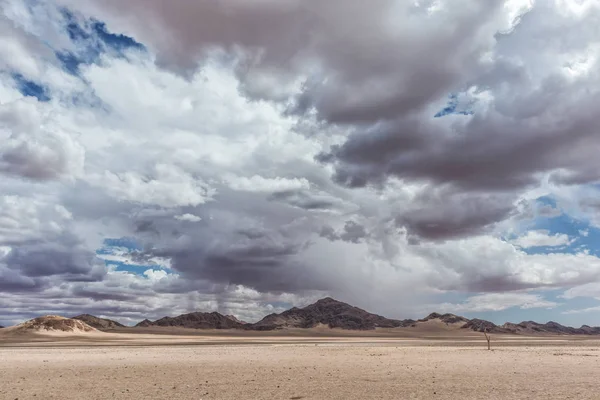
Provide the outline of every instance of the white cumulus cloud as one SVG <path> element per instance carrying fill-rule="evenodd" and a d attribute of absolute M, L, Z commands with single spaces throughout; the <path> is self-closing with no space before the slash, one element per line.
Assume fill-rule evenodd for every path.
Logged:
<path fill-rule="evenodd" d="M 559 233 L 552 235 L 547 231 L 543 230 L 535 230 L 533 231 L 529 231 L 524 235 L 512 240 L 512 243 L 522 248 L 543 247 L 557 247 L 571 244 L 574 241 L 568 235 Z"/>

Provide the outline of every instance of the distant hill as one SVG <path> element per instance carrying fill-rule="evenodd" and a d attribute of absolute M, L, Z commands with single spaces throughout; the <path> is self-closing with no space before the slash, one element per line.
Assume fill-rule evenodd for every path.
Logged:
<path fill-rule="evenodd" d="M 448 313 L 446 314 L 440 314 L 434 312 L 426 317 L 413 322 L 408 326 L 414 330 L 423 333 L 432 333 L 444 331 L 458 331 L 470 321 L 467 318 Z"/>
<path fill-rule="evenodd" d="M 450 313 L 442 314 L 434 312 L 422 319 L 416 320 L 408 319 L 404 320 L 390 319 L 328 297 L 302 308 L 294 307 L 281 313 L 269 314 L 257 323 L 249 323 L 242 321 L 231 315 L 224 315 L 217 312 L 195 312 L 172 317 L 164 317 L 155 321 L 146 319 L 138 323 L 135 327 L 174 327 L 198 329 L 233 329 L 263 331 L 291 328 L 304 329 L 323 327 L 351 330 L 373 330 L 377 328 L 405 328 L 428 333 L 455 331 L 487 332 L 497 334 L 540 335 L 600 335 L 600 327 L 592 327 L 584 325 L 579 328 L 567 327 L 553 321 L 543 324 L 532 321 L 525 321 L 517 324 L 508 322 L 500 326 L 482 319 L 470 319 Z M 82 314 L 71 319 L 55 316 L 40 317 L 15 327 L 5 328 L 1 332 L 20 330 L 54 332 L 89 332 L 108 331 L 125 326 L 113 320 L 100 318 L 87 314 Z"/>
<path fill-rule="evenodd" d="M 226 315 L 225 317 L 229 318 L 230 319 L 235 322 L 239 323 L 243 325 L 247 325 L 248 323 L 244 321 L 240 320 L 236 317 L 233 315 Z"/>
<path fill-rule="evenodd" d="M 144 320 L 135 325 L 135 327 L 148 327 L 153 326 L 153 322 L 147 319 L 144 319 Z"/>
<path fill-rule="evenodd" d="M 446 314 L 440 314 L 434 312 L 425 318 L 416 322 L 425 322 L 433 320 L 439 320 L 444 323 L 449 324 L 453 324 L 462 323 L 464 324 L 470 322 L 467 318 L 448 313 Z"/>
<path fill-rule="evenodd" d="M 478 319 L 470 319 L 461 329 L 468 329 L 477 332 L 500 333 L 510 333 L 506 328 L 500 327 L 493 323 L 489 321 Z"/>
<path fill-rule="evenodd" d="M 112 329 L 125 327 L 124 325 L 112 320 L 100 318 L 89 314 L 84 314 L 73 317 L 73 319 L 82 321 L 95 328 L 99 330 L 108 330 Z"/>
<path fill-rule="evenodd" d="M 567 327 L 553 321 L 543 324 L 537 323 L 533 321 L 525 321 L 518 324 L 510 323 L 505 323 L 502 327 L 510 333 L 519 334 L 549 334 L 572 335 L 596 335 L 600 334 L 600 327 L 592 327 L 584 325 L 580 328 Z"/>
<path fill-rule="evenodd" d="M 180 327 L 198 329 L 243 329 L 245 324 L 239 321 L 235 320 L 228 316 L 225 316 L 217 312 L 206 313 L 200 312 L 195 312 L 193 313 L 185 314 L 175 317 L 165 317 L 153 322 L 148 320 L 147 319 L 137 324 L 136 327 L 150 327 L 154 326 L 161 327 Z"/>
<path fill-rule="evenodd" d="M 389 319 L 366 311 L 342 302 L 329 298 L 325 298 L 303 308 L 296 308 L 296 307 L 279 314 L 270 314 L 257 323 L 248 326 L 249 329 L 256 330 L 270 330 L 286 328 L 313 328 L 322 325 L 332 328 L 337 328 L 351 330 L 371 330 L 378 327 L 385 328 L 391 328 L 407 326 L 415 321 L 410 320 L 404 321 Z"/>
<path fill-rule="evenodd" d="M 458 326 L 462 329 L 478 332 L 484 332 L 499 334 L 509 334 L 532 335 L 548 334 L 555 335 L 600 335 L 600 327 L 592 327 L 585 325 L 580 328 L 567 327 L 555 322 L 550 322 L 542 324 L 531 321 L 525 321 L 517 324 L 508 322 L 500 326 L 489 321 L 478 319 L 470 319 L 452 314 L 443 314 L 433 313 L 424 319 L 417 321 L 417 325 L 422 322 L 437 320 L 448 325 Z"/>
<path fill-rule="evenodd" d="M 95 333 L 99 333 L 99 331 L 82 321 L 49 314 L 48 316 L 39 317 L 9 328 L 3 329 L 3 333 L 6 333 L 14 335 L 29 334 L 58 334 L 77 335 Z"/>
<path fill-rule="evenodd" d="M 378 328 L 421 328 L 424 332 L 447 331 L 461 331 L 485 332 L 497 334 L 519 334 L 530 335 L 534 334 L 585 335 L 600 335 L 600 328 L 585 326 L 578 328 L 566 327 L 554 322 L 543 324 L 528 321 L 517 324 L 509 323 L 499 326 L 489 321 L 478 319 L 470 319 L 450 313 L 441 314 L 435 312 L 420 320 L 403 320 L 389 319 L 328 297 L 302 308 L 294 307 L 279 314 L 275 313 L 268 315 L 256 323 L 246 323 L 231 315 L 223 315 L 217 312 L 206 313 L 202 312 L 196 312 L 173 317 L 165 317 L 155 321 L 146 319 L 137 324 L 136 327 L 178 327 L 198 329 L 237 329 L 263 331 L 292 328 L 308 329 L 321 326 L 349 330 L 372 330 Z"/>

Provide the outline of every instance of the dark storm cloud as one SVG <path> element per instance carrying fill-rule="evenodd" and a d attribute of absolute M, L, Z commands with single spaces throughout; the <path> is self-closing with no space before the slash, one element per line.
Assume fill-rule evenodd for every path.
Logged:
<path fill-rule="evenodd" d="M 0 264 L 0 291 L 5 292 L 19 292 L 23 291 L 30 292 L 42 289 L 43 285 L 40 280 L 24 276 L 18 271 L 9 268 Z"/>
<path fill-rule="evenodd" d="M 132 302 L 139 298 L 139 294 L 131 291 L 128 289 L 120 288 L 119 292 L 94 291 L 88 288 L 82 287 L 81 288 L 77 288 L 69 294 L 76 297 L 81 297 L 90 299 L 96 301 L 108 300 L 112 300 L 126 302 Z M 123 291 L 127 290 L 127 292 Z"/>
<path fill-rule="evenodd" d="M 421 207 L 407 211 L 396 218 L 396 224 L 407 229 L 409 236 L 419 237 L 434 240 L 442 240 L 473 236 L 480 234 L 491 228 L 494 224 L 507 218 L 514 209 L 509 196 L 480 195 L 479 196 L 458 194 L 442 191 L 429 196 L 424 196 L 420 199 Z"/>
<path fill-rule="evenodd" d="M 207 282 L 219 285 L 243 285 L 263 292 L 282 291 L 322 290 L 324 285 L 311 273 L 318 265 L 307 265 L 300 256 L 311 244 L 311 235 L 317 236 L 321 223 L 318 218 L 312 217 L 314 202 L 307 194 L 300 208 L 296 203 L 291 209 L 289 195 L 280 195 L 285 201 L 269 199 L 262 195 L 229 191 L 222 187 L 216 201 L 194 208 L 186 208 L 185 212 L 189 212 L 201 218 L 197 223 L 183 224 L 171 216 L 132 215 L 130 222 L 134 228 L 142 221 L 152 226 L 152 230 L 136 232 L 144 250 L 131 255 L 135 262 L 146 263 L 154 257 L 169 259 L 171 268 L 185 278 L 179 282 L 155 289 L 166 292 L 184 291 L 201 287 L 208 291 Z M 173 287 L 186 282 L 190 282 L 190 287 Z M 178 229 L 179 235 L 171 235 L 174 229 Z M 350 227 L 350 234 L 358 235 Z M 330 196 L 331 202 L 336 199 Z"/>
<path fill-rule="evenodd" d="M 426 116 L 399 119 L 366 128 L 357 128 L 343 145 L 321 155 L 318 160 L 335 163 L 337 182 L 353 187 L 383 182 L 390 176 L 413 181 L 429 181 L 436 184 L 449 184 L 466 191 L 518 191 L 537 184 L 541 174 L 552 173 L 551 181 L 562 184 L 586 184 L 600 179 L 597 159 L 590 150 L 600 145 L 595 119 L 600 92 L 590 88 L 590 81 L 598 82 L 597 74 L 575 82 L 561 71 L 549 69 L 545 75 L 532 78 L 537 64 L 510 64 L 508 58 L 496 62 L 491 69 L 472 75 L 469 84 L 494 94 L 495 98 L 487 107 L 476 108 L 474 117 L 461 117 L 450 125 L 428 120 Z M 548 5 L 538 5 L 511 33 L 497 36 L 497 48 L 510 53 L 524 45 L 518 38 L 533 42 L 533 37 L 546 34 L 553 39 L 552 45 L 572 51 L 581 47 L 581 41 L 574 40 L 577 31 L 585 37 L 585 28 L 581 32 L 574 24 L 566 37 L 560 34 L 556 25 L 544 26 L 539 22 L 550 17 Z M 586 15 L 586 21 L 598 16 L 597 11 Z M 571 18 L 561 22 L 568 26 L 575 23 Z"/>
<path fill-rule="evenodd" d="M 38 150 L 30 143 L 22 142 L 12 148 L 8 149 L 0 154 L 0 172 L 7 174 L 28 178 L 34 180 L 43 181 L 55 179 L 68 172 L 68 155 L 58 149 L 50 160 L 45 153 Z"/>
<path fill-rule="evenodd" d="M 558 125 L 540 126 L 538 122 L 504 117 L 492 112 L 474 117 L 464 124 L 453 126 L 451 131 L 447 126 L 402 120 L 396 122 L 395 126 L 373 131 L 369 129 L 350 136 L 345 144 L 329 153 L 321 155 L 320 160 L 334 162 L 336 169 L 336 181 L 349 186 L 364 186 L 372 182 L 380 182 L 391 176 L 414 181 L 426 180 L 438 184 L 451 184 L 463 190 L 509 191 L 523 188 L 538 182 L 537 173 L 548 172 L 558 168 L 582 169 L 587 175 L 577 174 L 581 183 L 597 180 L 598 174 L 589 174 L 589 164 L 595 161 L 580 158 L 581 154 L 589 153 L 587 146 L 596 145 L 597 135 L 593 117 L 580 112 L 575 115 L 560 117 L 562 104 L 543 113 L 557 113 L 550 118 L 558 120 Z M 598 94 L 576 100 L 583 108 L 590 109 L 588 102 L 597 102 Z"/>
<path fill-rule="evenodd" d="M 154 223 L 151 221 L 140 221 L 136 223 L 135 232 L 138 233 L 142 233 L 147 232 L 154 233 L 158 235 L 159 231 L 155 228 Z"/>
<path fill-rule="evenodd" d="M 306 210 L 329 210 L 335 208 L 336 204 L 331 197 L 315 195 L 307 192 L 298 190 L 299 191 L 291 191 L 279 192 L 272 194 L 269 198 L 270 200 L 284 202 L 290 205 Z"/>
<path fill-rule="evenodd" d="M 342 201 L 332 196 L 299 191 L 283 192 L 269 196 L 259 193 L 249 193 L 233 191 L 224 186 L 218 186 L 217 200 L 200 206 L 171 210 L 140 208 L 137 204 L 115 200 L 102 195 L 95 196 L 96 190 L 82 190 L 85 194 L 75 194 L 67 202 L 75 220 L 101 219 L 116 214 L 123 215 L 122 221 L 133 233 L 141 248 L 126 254 L 129 260 L 140 265 L 150 265 L 162 262 L 153 258 L 167 259 L 174 273 L 180 274 L 183 279 L 155 283 L 152 289 L 157 293 L 184 293 L 201 289 L 204 293 L 223 291 L 229 285 L 242 285 L 264 291 L 294 291 L 322 289 L 323 284 L 311 276 L 310 269 L 318 266 L 307 266 L 301 260 L 300 254 L 310 243 L 310 237 L 320 224 L 309 215 L 313 211 L 325 212 L 333 208 Z M 116 299 L 136 293 L 136 288 L 130 287 L 123 293 L 84 288 L 76 294 L 100 300 L 112 298 Z M 188 212 L 200 218 L 199 222 L 183 223 L 174 217 Z"/>
<path fill-rule="evenodd" d="M 359 243 L 360 241 L 368 236 L 366 229 L 361 225 L 353 221 L 347 221 L 344 227 L 344 232 L 340 236 L 341 240 L 354 243 Z"/>
<path fill-rule="evenodd" d="M 576 170 L 562 171 L 554 173 L 550 176 L 550 182 L 560 185 L 578 185 L 596 182 L 600 180 L 600 172 L 597 165 L 590 167 L 583 167 L 580 171 Z"/>
<path fill-rule="evenodd" d="M 346 221 L 345 225 L 341 232 L 336 232 L 332 227 L 327 225 L 322 227 L 319 235 L 332 241 L 342 240 L 342 241 L 354 243 L 358 243 L 369 236 L 364 226 L 353 221 Z"/>
<path fill-rule="evenodd" d="M 8 268 L 19 271 L 23 276 L 35 278 L 59 275 L 63 279 L 67 281 L 90 281 L 101 280 L 105 272 L 101 261 L 97 259 L 94 253 L 81 246 L 78 240 L 72 237 L 66 236 L 47 242 L 39 241 L 15 246 L 3 260 Z"/>
<path fill-rule="evenodd" d="M 252 239 L 247 237 L 233 236 L 214 239 L 207 243 L 205 240 L 198 240 L 195 245 L 178 248 L 172 246 L 151 250 L 147 255 L 169 258 L 174 269 L 188 278 L 205 280 L 216 283 L 229 284 L 238 284 L 253 288 L 260 291 L 291 291 L 315 289 L 320 289 L 314 281 L 306 276 L 305 266 L 298 262 L 296 257 L 299 253 L 303 244 L 283 241 L 281 237 L 277 239 L 270 237 Z M 202 232 L 198 237 L 208 234 L 208 232 Z"/>
<path fill-rule="evenodd" d="M 591 282 L 595 282 L 600 278 L 600 274 L 597 270 L 582 271 L 569 277 L 562 277 L 552 282 L 546 282 L 532 281 L 519 274 L 511 274 L 504 271 L 491 270 L 487 270 L 484 264 L 477 270 L 473 270 L 467 269 L 454 271 L 461 275 L 459 279 L 450 279 L 445 282 L 436 283 L 445 290 L 475 293 L 508 292 L 524 290 L 533 290 L 542 288 L 559 289 L 563 287 L 572 287 L 582 285 Z"/>
<path fill-rule="evenodd" d="M 339 240 L 339 236 L 333 227 L 326 225 L 327 226 L 323 226 L 319 234 L 320 236 L 328 239 L 332 241 L 334 241 Z"/>
<path fill-rule="evenodd" d="M 522 282 L 519 276 L 518 277 L 507 275 L 501 275 L 497 276 L 474 276 L 466 277 L 466 279 L 458 285 L 450 285 L 445 289 L 463 291 L 474 293 L 507 292 L 531 289 L 535 289 L 545 285 L 538 285 L 527 282 Z"/>

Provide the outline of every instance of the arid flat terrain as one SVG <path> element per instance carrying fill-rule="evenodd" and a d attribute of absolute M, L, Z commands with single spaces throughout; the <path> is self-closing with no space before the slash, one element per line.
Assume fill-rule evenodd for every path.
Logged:
<path fill-rule="evenodd" d="M 289 334 L 227 336 L 226 332 L 216 334 L 191 335 L 121 334 L 101 333 L 87 337 L 51 336 L 0 339 L 0 399 L 170 399 L 511 399 L 600 399 L 600 341 L 583 337 L 534 337 L 496 336 L 492 338 L 493 351 L 487 351 L 481 335 L 438 335 L 429 339 L 380 335 L 365 336 L 360 334 L 329 336 L 317 331 L 308 336 Z"/>

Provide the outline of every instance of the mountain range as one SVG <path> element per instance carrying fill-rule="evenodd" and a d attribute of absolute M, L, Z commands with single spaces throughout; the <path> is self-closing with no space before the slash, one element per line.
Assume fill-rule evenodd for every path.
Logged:
<path fill-rule="evenodd" d="M 256 323 L 246 323 L 231 315 L 224 315 L 217 312 L 194 312 L 172 317 L 167 316 L 154 321 L 146 319 L 132 327 L 126 327 L 119 322 L 86 314 L 79 315 L 72 318 L 84 322 L 91 327 L 103 331 L 122 329 L 135 329 L 153 327 L 176 327 L 198 329 L 233 329 L 251 331 L 268 331 L 286 329 L 305 329 L 321 327 L 363 331 L 372 330 L 379 328 L 420 328 L 432 330 L 461 330 L 502 334 L 518 334 L 523 335 L 546 334 L 573 335 L 600 335 L 600 327 L 592 327 L 584 325 L 579 328 L 568 327 L 555 322 L 542 324 L 531 321 L 525 321 L 517 324 L 508 322 L 502 325 L 497 325 L 489 321 L 478 319 L 470 319 L 452 314 L 433 313 L 423 319 L 417 320 L 408 319 L 404 320 L 391 319 L 375 314 L 328 297 L 302 308 L 294 307 L 281 313 L 274 313 L 266 316 Z"/>

